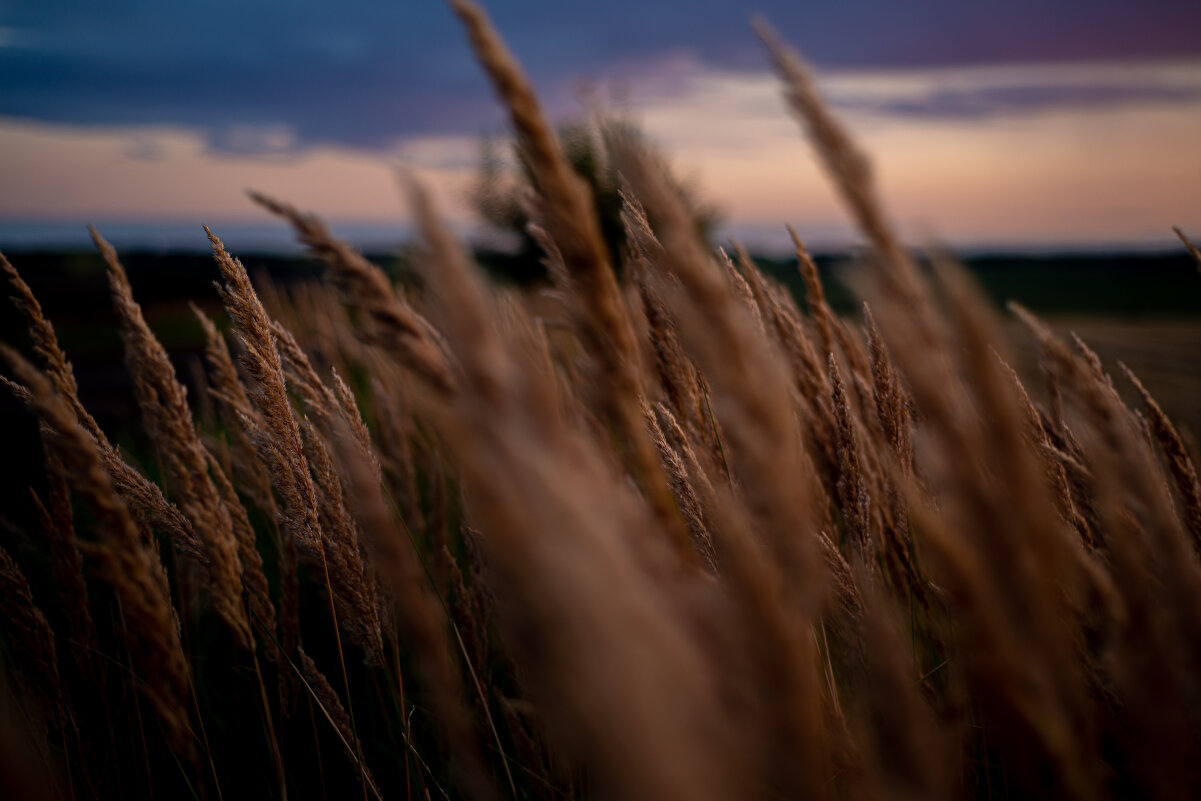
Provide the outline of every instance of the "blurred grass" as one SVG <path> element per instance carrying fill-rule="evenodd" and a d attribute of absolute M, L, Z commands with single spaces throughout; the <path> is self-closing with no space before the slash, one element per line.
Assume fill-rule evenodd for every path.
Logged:
<path fill-rule="evenodd" d="M 996 308 L 1014 299 L 1033 309 L 1061 335 L 1073 330 L 1098 352 L 1121 394 L 1137 409 L 1140 405 L 1115 365 L 1119 359 L 1131 367 L 1189 437 L 1201 428 L 1201 278 L 1186 257 L 1154 256 L 1011 260 L 991 259 L 967 264 Z M 83 400 L 112 438 L 157 481 L 160 471 L 141 425 L 100 260 L 89 254 L 14 254 L 12 260 L 28 279 L 58 331 L 63 347 L 76 366 Z M 225 319 L 212 284 L 218 273 L 209 257 L 190 254 L 173 256 L 124 254 L 136 296 L 152 329 L 172 356 L 179 379 L 187 384 L 197 374 L 188 368 L 203 348 L 202 333 L 186 303 L 193 299 L 217 320 Z M 217 757 L 224 764 L 256 769 L 256 751 L 244 745 L 256 736 L 220 710 L 255 703 L 250 683 L 243 686 L 226 674 L 235 659 L 222 644 L 222 631 L 190 623 L 190 647 L 201 692 L 199 703 L 211 725 L 210 737 L 222 745 Z M 339 745 L 324 731 L 310 742 L 290 743 L 290 765 L 317 766 L 333 785 L 354 781 L 353 771 L 339 758 L 320 761 L 323 754 L 337 754 Z M 9 444 L 10 466 L 38 463 L 36 431 L 26 413 L 11 402 L 5 408 L 3 435 Z M 245 260 L 252 273 L 267 272 L 279 287 L 318 276 L 320 269 L 304 260 L 252 255 Z M 1015 365 L 1036 397 L 1041 396 L 1037 348 L 1017 323 L 1007 323 L 1006 334 Z M 861 308 L 842 282 L 850 269 L 845 258 L 819 258 L 828 296 L 839 313 L 858 318 Z M 42 479 L 33 473 L 1 484 L 3 516 L 16 529 L 33 530 L 33 522 L 20 516 L 29 507 L 25 487 Z M 363 730 L 368 763 L 399 766 L 391 757 L 404 749 L 393 728 Z M 393 696 L 377 687 L 378 678 L 356 663 L 351 666 L 350 686 L 364 689 L 356 704 Z M 28 349 L 23 320 L 11 313 L 0 317 L 0 339 Z M 313 625 L 304 629 L 306 646 L 320 654 L 334 654 L 337 647 L 328 629 Z M 311 592 L 314 582 L 304 581 L 301 620 L 320 621 L 325 611 L 323 599 Z M 804 295 L 794 261 L 763 262 L 770 272 Z M 48 596 L 51 578 L 43 572 L 34 576 L 41 595 Z M 419 751 L 436 752 L 435 743 L 421 742 Z M 365 376 L 350 374 L 355 384 L 365 384 Z M 190 398 L 198 397 L 197 387 L 189 387 Z"/>
<path fill-rule="evenodd" d="M 1074 331 L 1098 354 L 1124 400 L 1133 408 L 1142 408 L 1136 393 L 1117 367 L 1117 361 L 1123 362 L 1135 372 L 1170 417 L 1175 420 L 1195 452 L 1197 435 L 1201 435 L 1201 316 L 1132 318 L 1109 315 L 1064 314 L 1044 318 L 1060 336 Z M 1039 355 L 1036 347 L 1024 330 L 1014 322 L 1007 329 L 1009 342 L 1019 373 L 1028 379 L 1028 385 L 1036 399 L 1042 399 L 1041 382 L 1037 380 Z M 1195 281 L 1201 286 L 1201 275 Z"/>
<path fill-rule="evenodd" d="M 1099 353 L 1108 368 L 1116 373 L 1116 359 L 1124 362 L 1140 376 L 1168 413 L 1193 433 L 1201 430 L 1201 325 L 1201 279 L 1192 260 L 1183 252 L 1042 256 L 994 255 L 967 258 L 964 263 L 996 308 L 1003 311 L 1006 303 L 1014 299 L 1052 323 L 1059 332 L 1075 331 Z M 130 379 L 124 367 L 120 332 L 108 298 L 102 263 L 97 253 L 38 251 L 9 253 L 43 305 L 78 372 L 84 400 L 106 427 L 136 452 L 142 450 Z M 219 321 L 224 317 L 213 283 L 219 274 L 210 256 L 202 253 L 152 253 L 132 251 L 120 254 L 149 323 L 176 363 L 178 376 L 189 380 L 188 361 L 199 356 L 203 346 L 202 332 L 187 305 L 193 301 Z M 840 314 L 858 316 L 861 306 L 848 287 L 858 266 L 846 255 L 816 255 L 830 305 Z M 267 274 L 279 285 L 319 278 L 321 267 L 300 255 L 246 254 L 241 258 L 252 275 Z M 760 266 L 802 298 L 805 291 L 794 260 L 757 257 Z M 514 265 L 513 258 L 487 251 L 479 254 L 491 274 L 524 284 L 537 272 Z M 1015 325 L 1011 341 L 1019 372 L 1030 380 L 1037 375 L 1037 352 Z M 27 347 L 23 323 L 16 314 L 0 315 L 0 341 Z M 406 275 L 402 258 L 368 253 L 377 264 L 390 265 L 394 275 Z M 1134 397 L 1122 378 L 1114 377 L 1125 397 Z"/>

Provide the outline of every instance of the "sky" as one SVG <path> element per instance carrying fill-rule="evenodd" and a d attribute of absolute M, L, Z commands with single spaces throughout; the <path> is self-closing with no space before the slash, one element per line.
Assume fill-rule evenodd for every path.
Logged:
<path fill-rule="evenodd" d="M 496 0 L 485 5 L 555 118 L 581 115 L 584 95 L 603 98 L 630 114 L 672 157 L 672 164 L 724 213 L 724 233 L 767 247 L 783 243 L 785 222 L 819 245 L 854 241 L 842 209 L 816 166 L 747 21 L 758 12 L 817 67 L 820 87 L 872 158 L 885 203 L 907 237 L 967 247 L 1172 246 L 1171 225 L 1201 230 L 1201 3 L 1178 0 L 910 0 L 777 0 L 704 2 Z M 119 243 L 202 243 L 201 222 L 223 229 L 231 243 L 283 243 L 287 235 L 244 197 L 245 188 L 259 188 L 323 215 L 352 239 L 385 241 L 403 236 L 407 215 L 395 183 L 395 165 L 404 164 L 432 183 L 448 216 L 467 233 L 475 223 L 467 198 L 479 162 L 481 136 L 503 133 L 503 116 L 449 9 L 437 0 L 314 0 L 70 1 L 0 2 L 0 247 L 83 240 L 83 223 L 94 222 Z"/>

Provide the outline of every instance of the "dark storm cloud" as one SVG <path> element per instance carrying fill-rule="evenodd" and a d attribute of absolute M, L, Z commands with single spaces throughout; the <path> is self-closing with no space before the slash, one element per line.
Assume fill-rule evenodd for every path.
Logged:
<path fill-rule="evenodd" d="M 36 3 L 0 2 L 0 116 L 85 125 L 178 124 L 202 130 L 213 148 L 245 151 L 298 149 L 319 142 L 378 149 L 403 136 L 475 131 L 495 126 L 501 117 L 449 11 L 437 0 L 343 1 L 196 0 L 186 3 L 116 0 L 94 3 L 42 0 Z M 714 0 L 692 6 L 661 0 L 608 0 L 598 4 L 555 0 L 499 0 L 488 5 L 496 22 L 554 108 L 568 108 L 573 84 L 585 77 L 602 79 L 671 54 L 687 54 L 697 64 L 719 68 L 763 69 L 764 56 L 745 25 L 750 11 L 761 11 L 815 62 L 830 67 L 892 67 L 1201 55 L 1201 3 L 1166 0 L 1082 0 L 997 2 L 861 0 L 818 2 L 767 0 L 752 5 Z M 968 102 L 961 97 L 927 99 L 930 109 Z M 1001 102 L 1023 102 L 1016 94 Z"/>

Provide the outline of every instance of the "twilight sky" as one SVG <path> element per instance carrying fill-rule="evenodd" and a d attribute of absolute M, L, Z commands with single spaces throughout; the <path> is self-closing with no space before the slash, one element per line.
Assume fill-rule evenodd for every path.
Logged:
<path fill-rule="evenodd" d="M 786 221 L 816 242 L 841 243 L 850 237 L 841 210 L 815 167 L 746 22 L 760 11 L 819 68 L 822 87 L 873 157 L 892 213 L 910 236 L 966 245 L 1170 244 L 1170 226 L 1201 227 L 1201 3 L 1178 0 L 981 0 L 882 0 L 711 2 L 494 0 L 488 10 L 556 116 L 580 112 L 580 88 L 586 81 L 630 111 L 724 212 L 730 232 L 764 244 L 778 243 Z M 449 213 L 465 228 L 472 220 L 463 198 L 478 160 L 480 133 L 500 131 L 502 116 L 448 9 L 439 1 L 194 0 L 185 4 L 144 0 L 0 2 L 0 247 L 58 237 L 90 220 L 129 238 L 212 223 L 247 237 L 268 222 L 241 195 L 248 185 L 281 195 L 359 233 L 403 228 L 405 213 L 396 193 L 390 165 L 403 161 L 434 181 Z"/>

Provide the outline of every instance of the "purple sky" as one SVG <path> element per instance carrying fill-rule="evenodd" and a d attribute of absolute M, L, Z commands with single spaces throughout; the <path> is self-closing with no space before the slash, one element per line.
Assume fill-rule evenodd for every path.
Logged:
<path fill-rule="evenodd" d="M 342 1 L 195 0 L 183 3 L 138 0 L 9 2 L 0 2 L 0 117 L 89 125 L 182 125 L 202 130 L 213 148 L 236 150 L 254 146 L 229 134 L 242 126 L 285 126 L 295 133 L 294 145 L 329 143 L 371 148 L 414 134 L 474 132 L 500 118 L 449 11 L 437 0 Z M 542 91 L 550 98 L 567 98 L 576 80 L 622 74 L 626 65 L 651 63 L 668 55 L 685 56 L 703 67 L 757 70 L 765 64 L 762 51 L 746 27 L 750 13 L 761 12 L 822 68 L 924 67 L 1081 60 L 1104 61 L 1201 55 L 1201 3 L 1182 0 L 1009 0 L 1002 2 L 863 0 L 763 0 L 754 4 L 716 0 L 691 4 L 658 0 L 607 0 L 601 3 L 554 0 L 498 0 L 486 6 Z M 949 104 L 944 113 L 978 113 L 980 108 Z M 1013 93 L 995 102 L 1018 105 L 1027 99 Z"/>

